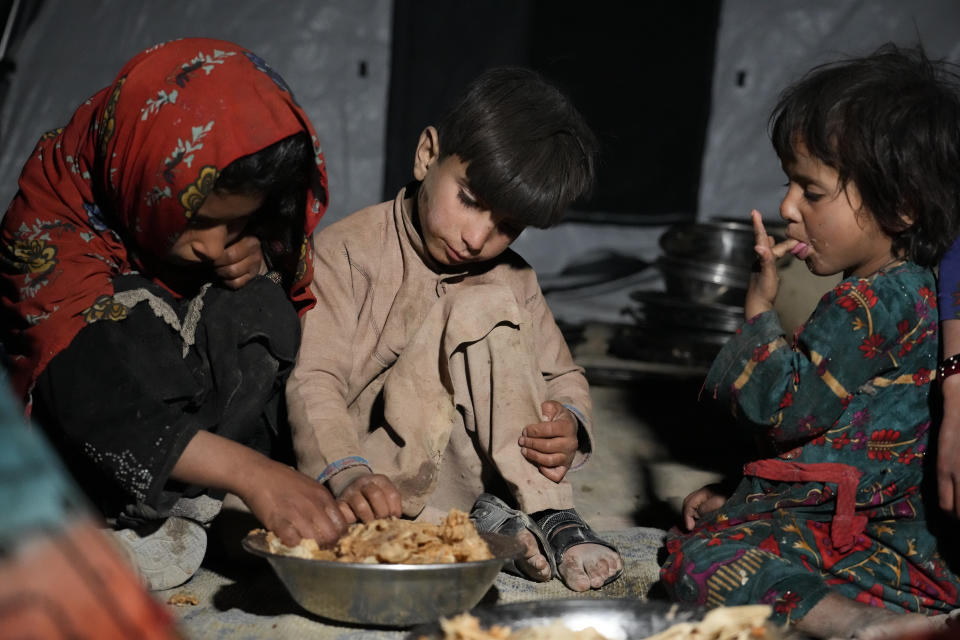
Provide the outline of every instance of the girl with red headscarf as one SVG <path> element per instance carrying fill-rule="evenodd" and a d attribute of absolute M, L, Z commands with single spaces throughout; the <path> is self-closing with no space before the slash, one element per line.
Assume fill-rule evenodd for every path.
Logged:
<path fill-rule="evenodd" d="M 130 529 L 188 512 L 184 505 L 211 490 L 234 492 L 263 524 L 291 545 L 304 536 L 333 541 L 344 526 L 336 504 L 323 486 L 275 459 L 285 440 L 283 387 L 299 346 L 299 315 L 312 306 L 310 235 L 327 205 L 327 183 L 322 153 L 312 126 L 281 77 L 254 54 L 228 41 L 184 38 L 147 49 L 125 65 L 113 83 L 80 106 L 66 127 L 45 134 L 23 168 L 18 191 L 0 225 L 0 329 L 10 384 L 36 422 L 44 428 L 78 480 L 111 523 Z"/>

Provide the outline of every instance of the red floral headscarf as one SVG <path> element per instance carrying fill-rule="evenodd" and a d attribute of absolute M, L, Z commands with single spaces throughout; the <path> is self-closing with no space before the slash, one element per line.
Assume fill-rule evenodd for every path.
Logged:
<path fill-rule="evenodd" d="M 157 45 L 129 61 L 112 84 L 82 104 L 66 127 L 45 134 L 23 168 L 17 193 L 0 225 L 0 330 L 15 393 L 28 404 L 33 383 L 53 357 L 66 347 L 86 324 L 109 314 L 113 277 L 136 271 L 153 278 L 123 238 L 141 253 L 163 257 L 212 188 L 220 170 L 238 158 L 254 153 L 290 135 L 307 131 L 315 147 L 317 171 L 307 197 L 303 237 L 297 269 L 289 295 L 301 314 L 315 302 L 309 291 L 312 269 L 309 237 L 327 206 L 327 182 L 323 157 L 313 127 L 280 76 L 254 54 L 230 42 L 192 37 Z"/>

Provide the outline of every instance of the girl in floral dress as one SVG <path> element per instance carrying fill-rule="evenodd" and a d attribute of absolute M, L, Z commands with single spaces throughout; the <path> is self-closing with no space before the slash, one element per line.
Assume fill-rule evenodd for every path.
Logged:
<path fill-rule="evenodd" d="M 771 117 L 773 143 L 789 181 L 780 211 L 787 224 L 785 241 L 778 244 L 765 232 L 759 211 L 752 212 L 758 261 L 745 301 L 746 321 L 721 351 L 708 373 L 704 392 L 730 406 L 738 423 L 753 433 L 766 456 L 744 465 L 744 477 L 728 499 L 710 485 L 689 495 L 683 505 L 686 532 L 671 531 L 661 578 L 670 595 L 678 601 L 710 606 L 768 602 L 776 619 L 814 637 L 892 637 L 911 630 L 926 631 L 948 624 L 945 614 L 960 603 L 960 582 L 942 560 L 925 518 L 923 470 L 931 422 L 929 395 L 938 363 L 937 304 L 933 266 L 954 238 L 960 214 L 958 167 L 960 162 L 960 109 L 953 77 L 918 51 L 888 45 L 869 56 L 817 67 L 783 94 Z M 843 280 L 824 295 L 805 324 L 788 340 L 773 306 L 779 283 L 774 262 L 789 252 L 817 275 L 843 274 Z"/>

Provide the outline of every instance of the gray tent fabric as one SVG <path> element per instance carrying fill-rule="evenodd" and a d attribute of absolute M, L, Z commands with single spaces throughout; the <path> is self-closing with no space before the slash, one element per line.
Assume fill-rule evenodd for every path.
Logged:
<path fill-rule="evenodd" d="M 960 4 L 952 0 L 917 0 L 909 2 L 898 0 L 817 0 L 799 3 L 794 0 L 724 0 L 715 64 L 712 106 L 702 170 L 698 220 L 716 216 L 747 218 L 752 208 L 758 208 L 768 220 L 778 220 L 784 178 L 767 134 L 767 119 L 780 91 L 814 65 L 845 56 L 867 54 L 889 40 L 906 47 L 921 41 L 930 57 L 960 62 Z"/>
<path fill-rule="evenodd" d="M 382 178 L 386 92 L 389 80 L 392 0 L 279 0 L 271 3 L 254 0 L 168 0 L 160 3 L 143 0 L 44 0 L 35 19 L 20 38 L 12 57 L 16 65 L 0 115 L 0 211 L 4 211 L 14 194 L 21 167 L 43 132 L 65 125 L 78 105 L 111 82 L 124 63 L 142 50 L 168 39 L 199 36 L 230 40 L 255 52 L 283 76 L 316 128 L 327 162 L 331 201 L 321 226 L 379 200 Z"/>

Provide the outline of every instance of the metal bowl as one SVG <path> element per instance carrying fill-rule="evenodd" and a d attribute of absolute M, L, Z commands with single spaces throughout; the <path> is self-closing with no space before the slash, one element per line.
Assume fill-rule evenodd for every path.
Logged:
<path fill-rule="evenodd" d="M 752 220 L 748 217 L 713 216 L 708 219 L 708 222 L 734 225 L 752 233 L 753 229 Z M 787 224 L 783 219 L 778 218 L 764 219 L 764 226 L 768 233 L 778 239 L 783 239 Z"/>
<path fill-rule="evenodd" d="M 505 562 L 520 555 L 523 551 L 514 538 L 492 533 L 482 534 L 495 558 L 489 560 L 444 564 L 368 564 L 313 560 L 269 553 L 263 530 L 249 533 L 242 541 L 243 548 L 250 553 L 266 558 L 295 601 L 309 612 L 336 621 L 375 626 L 404 627 L 422 623 L 468 610 L 476 605 L 490 588 Z"/>
<path fill-rule="evenodd" d="M 698 332 L 712 332 L 732 334 L 744 323 L 744 307 L 711 303 L 700 303 L 676 297 L 661 291 L 644 291 L 640 290 L 631 292 L 629 296 L 638 303 L 636 307 L 627 309 L 628 313 L 637 321 L 638 325 L 661 329 L 682 330 L 694 330 Z"/>
<path fill-rule="evenodd" d="M 681 259 L 662 255 L 657 260 L 657 267 L 661 272 L 667 292 L 675 297 L 698 303 L 743 306 L 750 277 L 750 269 L 723 263 L 712 263 Z"/>
<path fill-rule="evenodd" d="M 642 326 L 621 326 L 609 340 L 608 352 L 615 357 L 652 364 L 656 366 L 671 365 L 683 368 L 673 373 L 684 375 L 702 375 L 708 369 L 718 353 L 729 339 L 732 334 L 703 330 Z"/>
<path fill-rule="evenodd" d="M 755 237 L 751 222 L 728 219 L 714 219 L 706 222 L 694 222 L 673 224 L 661 236 L 659 242 L 664 254 L 671 258 L 680 260 L 722 264 L 749 270 L 752 266 L 755 259 Z M 767 228 L 768 233 L 779 241 L 784 238 L 782 227 Z M 785 256 L 785 261 L 789 260 L 789 256 Z"/>
<path fill-rule="evenodd" d="M 663 601 L 647 601 L 608 599 L 569 599 L 514 603 L 487 607 L 479 607 L 471 612 L 485 629 L 495 625 L 506 626 L 513 630 L 547 626 L 558 620 L 574 632 L 592 627 L 609 640 L 622 640 L 647 637 L 665 630 L 674 624 L 682 622 L 696 622 L 702 619 L 705 609 L 680 606 Z M 408 640 L 441 640 L 444 636 L 438 620 L 430 625 L 424 625 L 413 629 Z"/>

